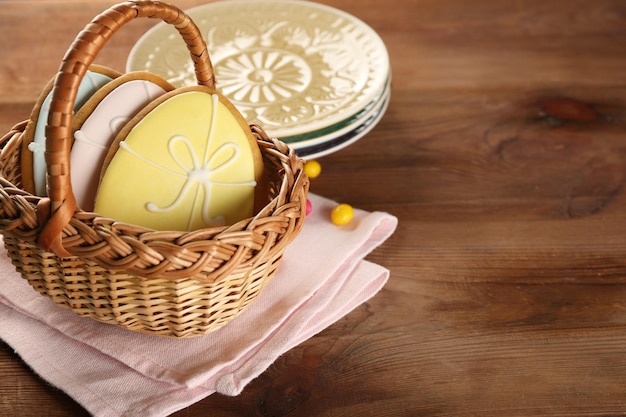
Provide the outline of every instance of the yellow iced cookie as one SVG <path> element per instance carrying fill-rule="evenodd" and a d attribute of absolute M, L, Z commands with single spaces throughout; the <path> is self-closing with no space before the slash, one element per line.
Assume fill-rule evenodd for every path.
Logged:
<path fill-rule="evenodd" d="M 140 113 L 115 138 L 120 147 L 113 146 L 106 160 L 96 198 L 95 211 L 110 218 L 158 230 L 194 230 L 207 227 L 232 224 L 253 214 L 255 186 L 262 172 L 262 159 L 256 142 L 243 118 L 227 100 L 214 91 L 205 87 L 197 86 L 177 90 L 162 96 Z"/>

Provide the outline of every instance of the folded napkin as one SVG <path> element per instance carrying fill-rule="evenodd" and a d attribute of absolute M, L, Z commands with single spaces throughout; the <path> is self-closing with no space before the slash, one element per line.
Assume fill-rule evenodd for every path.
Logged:
<path fill-rule="evenodd" d="M 302 232 L 287 249 L 277 273 L 260 295 L 242 314 L 217 331 L 191 339 L 175 339 L 144 335 L 75 315 L 40 296 L 15 272 L 4 250 L 0 250 L 0 337 L 14 349 L 39 375 L 71 396 L 95 416 L 166 416 L 216 392 L 228 395 L 238 395 L 245 385 L 269 367 L 280 355 L 319 332 L 376 294 L 388 280 L 389 270 L 362 259 L 388 238 L 396 228 L 397 219 L 390 214 L 356 209 L 354 219 L 347 225 L 339 227 L 329 222 L 329 212 L 337 203 L 310 193 L 314 209 L 305 222 Z"/>

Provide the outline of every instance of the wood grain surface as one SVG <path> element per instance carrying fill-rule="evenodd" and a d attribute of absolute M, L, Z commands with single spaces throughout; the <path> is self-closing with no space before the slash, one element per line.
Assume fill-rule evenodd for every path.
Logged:
<path fill-rule="evenodd" d="M 323 0 L 328 4 L 354 14 L 379 32 L 389 51 L 393 73 L 392 98 L 387 114 L 372 132 L 350 147 L 321 159 L 324 172 L 312 185 L 313 192 L 369 210 L 387 211 L 399 217 L 399 230 L 367 259 L 390 268 L 390 281 L 378 295 L 324 331 L 285 354 L 237 397 L 213 395 L 174 416 L 333 416 L 626 416 L 626 57 L 626 3 L 622 0 Z M 78 31 L 112 1 L 29 0 L 0 2 L 0 132 L 28 116 L 40 89 L 57 70 L 61 57 Z M 73 400 L 36 376 L 6 344 L 0 344 L 0 416 L 88 416 Z M 130 47 L 153 22 L 135 21 L 106 47 L 97 61 L 122 70 Z M 175 3 L 186 9 L 203 1 L 180 0 Z"/>

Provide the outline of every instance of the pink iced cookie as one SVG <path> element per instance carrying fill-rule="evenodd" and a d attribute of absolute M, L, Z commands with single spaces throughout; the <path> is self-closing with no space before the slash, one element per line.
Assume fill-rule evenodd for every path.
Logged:
<path fill-rule="evenodd" d="M 101 169 L 110 145 L 123 126 L 139 111 L 156 98 L 174 88 L 164 81 L 146 73 L 130 73 L 118 78 L 93 96 L 92 100 L 85 104 L 75 119 L 74 130 L 74 142 L 71 152 L 70 160 L 72 187 L 78 206 L 87 211 L 93 210 Z"/>

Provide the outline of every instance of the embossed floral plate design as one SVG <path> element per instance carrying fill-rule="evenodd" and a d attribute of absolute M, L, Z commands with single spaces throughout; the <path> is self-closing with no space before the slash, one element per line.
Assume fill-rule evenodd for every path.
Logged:
<path fill-rule="evenodd" d="M 373 109 L 379 107 L 384 95 L 388 95 L 388 86 L 390 78 L 389 58 L 384 44 L 375 31 L 354 16 L 331 7 L 303 0 L 230 0 L 210 3 L 186 11 L 200 28 L 209 48 L 219 90 L 236 106 L 249 123 L 258 123 L 272 136 L 278 137 L 297 148 L 312 147 L 311 139 L 317 144 L 334 139 L 333 132 L 357 129 Z M 193 66 L 186 50 L 174 28 L 165 24 L 158 24 L 141 38 L 133 48 L 127 62 L 127 71 L 147 70 L 160 75 L 176 86 L 196 84 Z"/>

